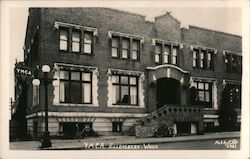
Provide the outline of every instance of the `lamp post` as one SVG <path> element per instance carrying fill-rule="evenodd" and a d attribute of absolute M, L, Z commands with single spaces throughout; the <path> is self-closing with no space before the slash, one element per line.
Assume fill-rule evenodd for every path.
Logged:
<path fill-rule="evenodd" d="M 42 141 L 41 148 L 51 147 L 52 145 L 50 140 L 50 136 L 48 128 L 48 85 L 53 81 L 48 79 L 48 74 L 50 71 L 50 67 L 47 65 L 43 65 L 42 68 L 42 72 L 44 73 L 44 77 L 40 79 L 39 81 L 39 79 L 35 79 L 32 81 L 33 85 L 40 85 L 40 81 L 41 79 L 41 83 L 42 81 L 45 87 L 45 132 L 44 130 Z"/>

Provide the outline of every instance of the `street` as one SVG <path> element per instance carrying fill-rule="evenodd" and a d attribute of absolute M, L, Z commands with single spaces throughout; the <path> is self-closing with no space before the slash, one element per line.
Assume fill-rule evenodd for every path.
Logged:
<path fill-rule="evenodd" d="M 110 150 L 239 150 L 240 148 L 240 138 L 233 138 L 227 139 L 229 138 L 225 139 L 220 139 L 202 140 L 192 141 L 174 142 L 158 143 L 152 144 L 148 143 L 131 145 L 129 144 L 124 145 L 116 144 L 112 144 L 112 143 L 103 147 L 99 146 L 95 147 L 96 146 L 90 147 L 86 147 L 82 149 L 95 150 L 99 149 Z"/>
<path fill-rule="evenodd" d="M 169 143 L 158 143 L 159 149 L 166 150 L 224 150 L 239 150 L 240 148 L 240 139 L 238 138 L 234 138 L 230 139 L 216 139 L 208 140 L 190 141 L 181 142 Z M 229 145 L 228 149 L 224 143 L 225 140 L 225 143 L 229 143 L 228 142 L 233 140 L 234 139 L 238 141 L 238 143 L 234 145 L 236 145 L 236 147 L 230 147 Z"/>
<path fill-rule="evenodd" d="M 124 136 L 104 137 L 94 138 L 78 139 L 62 140 L 58 139 L 52 140 L 52 147 L 47 148 L 45 149 L 52 150 L 240 150 L 240 138 L 239 132 L 223 132 L 221 133 L 212 133 L 203 135 L 185 136 L 172 137 L 154 138 L 136 138 L 132 136 Z M 10 142 L 10 149 L 15 150 L 40 150 L 41 141 L 17 141 L 15 142 Z"/>

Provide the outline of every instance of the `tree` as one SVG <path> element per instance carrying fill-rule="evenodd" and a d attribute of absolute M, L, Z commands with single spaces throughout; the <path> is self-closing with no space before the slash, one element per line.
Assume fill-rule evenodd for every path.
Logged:
<path fill-rule="evenodd" d="M 222 131 L 232 131 L 236 129 L 237 119 L 237 114 L 234 109 L 235 108 L 235 104 L 236 103 L 232 102 L 232 92 L 233 86 L 231 85 L 226 85 L 226 86 L 223 91 L 220 105 L 219 116 L 219 121 L 220 127 Z"/>

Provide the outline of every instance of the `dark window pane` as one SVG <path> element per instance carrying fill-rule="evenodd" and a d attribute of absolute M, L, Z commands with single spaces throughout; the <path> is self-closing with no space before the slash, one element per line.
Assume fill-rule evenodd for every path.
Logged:
<path fill-rule="evenodd" d="M 59 87 L 60 91 L 59 94 L 60 92 L 60 102 L 70 102 L 69 95 L 69 82 L 64 81 L 60 81 L 60 89 Z"/>
<path fill-rule="evenodd" d="M 70 93 L 70 102 L 73 103 L 81 103 L 81 98 L 82 100 L 81 95 L 80 93 L 81 91 L 80 83 L 79 82 L 71 82 Z"/>
<path fill-rule="evenodd" d="M 121 103 L 128 104 L 129 104 L 129 97 L 128 90 L 128 86 L 121 86 Z"/>

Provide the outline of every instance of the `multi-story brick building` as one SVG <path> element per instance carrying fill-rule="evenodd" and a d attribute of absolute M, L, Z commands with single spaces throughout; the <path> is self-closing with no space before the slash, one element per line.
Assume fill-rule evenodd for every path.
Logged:
<path fill-rule="evenodd" d="M 42 77 L 41 66 L 47 63 L 52 69 L 48 77 L 55 80 L 48 90 L 49 130 L 51 135 L 57 135 L 61 133 L 75 135 L 76 131 L 85 127 L 90 127 L 100 134 L 118 134 L 126 131 L 135 126 L 136 121 L 143 127 L 153 127 L 157 122 L 171 120 L 174 124 L 174 128 L 177 133 L 200 134 L 219 124 L 220 107 L 223 92 L 226 87 L 230 88 L 228 98 L 234 105 L 233 111 L 237 114 L 237 121 L 240 122 L 241 63 L 241 48 L 242 40 L 240 36 L 192 26 L 188 28 L 181 28 L 178 20 L 168 13 L 161 16 L 156 17 L 154 22 L 145 21 L 145 16 L 137 14 L 105 8 L 30 8 L 25 41 L 24 57 L 24 64 L 39 71 L 33 76 L 37 78 Z M 44 85 L 33 86 L 31 82 L 28 87 L 27 104 L 27 127 L 28 133 L 34 136 L 44 131 Z"/>

